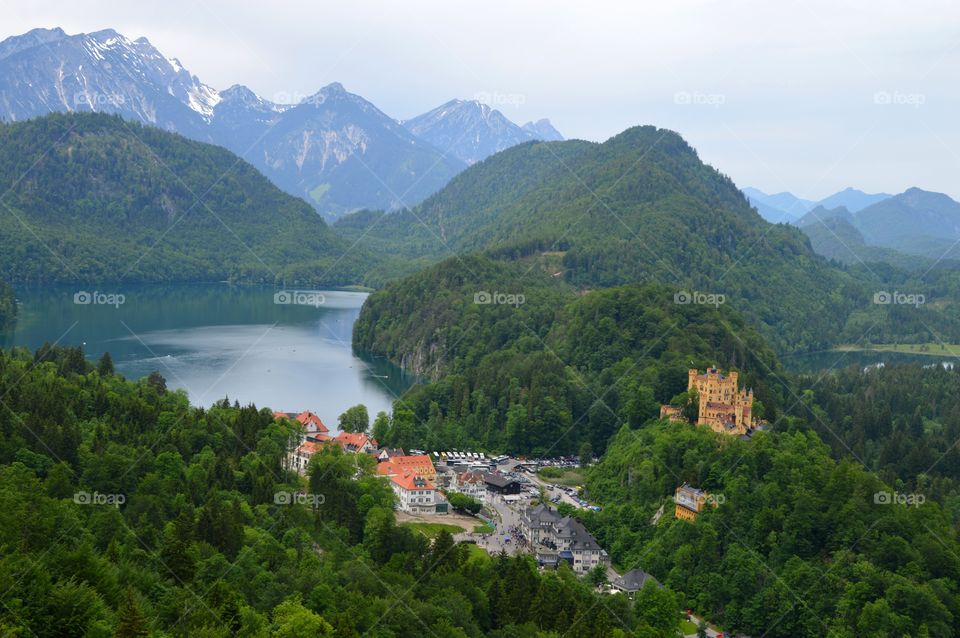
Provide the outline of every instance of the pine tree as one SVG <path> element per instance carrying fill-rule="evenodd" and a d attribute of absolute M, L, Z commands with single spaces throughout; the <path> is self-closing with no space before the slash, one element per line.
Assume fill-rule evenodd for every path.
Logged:
<path fill-rule="evenodd" d="M 149 632 L 146 620 L 141 611 L 133 595 L 132 590 L 128 589 L 117 611 L 117 624 L 114 633 L 114 638 L 136 638 L 148 636 Z"/>
<path fill-rule="evenodd" d="M 101 377 L 109 376 L 114 374 L 114 365 L 109 352 L 104 352 L 100 359 L 99 358 L 97 369 Z"/>

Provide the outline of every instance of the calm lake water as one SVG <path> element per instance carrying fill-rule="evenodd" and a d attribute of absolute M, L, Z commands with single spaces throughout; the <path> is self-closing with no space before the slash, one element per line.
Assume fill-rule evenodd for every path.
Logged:
<path fill-rule="evenodd" d="M 332 430 L 339 414 L 352 405 L 366 404 L 372 419 L 378 410 L 389 411 L 393 400 L 416 380 L 389 362 L 353 351 L 350 334 L 366 293 L 324 290 L 299 301 L 322 302 L 315 305 L 275 303 L 275 288 L 210 285 L 142 286 L 103 290 L 107 294 L 121 293 L 124 298 L 93 297 L 91 288 L 75 303 L 76 288 L 49 288 L 17 291 L 21 303 L 15 332 L 3 339 L 3 347 L 24 346 L 35 349 L 47 341 L 67 345 L 83 345 L 88 358 L 95 360 L 109 350 L 118 371 L 129 378 L 139 378 L 157 370 L 167 379 L 168 387 L 187 390 L 192 403 L 207 406 L 224 397 L 284 411 L 314 410 Z"/>
<path fill-rule="evenodd" d="M 949 367 L 958 362 L 949 352 L 928 355 L 897 352 L 878 352 L 874 351 L 852 352 L 844 352 L 828 351 L 793 355 L 781 355 L 781 362 L 788 370 L 799 373 L 821 374 L 829 370 L 843 369 L 853 365 L 861 369 L 872 366 L 913 364 L 928 365 L 944 365 Z"/>

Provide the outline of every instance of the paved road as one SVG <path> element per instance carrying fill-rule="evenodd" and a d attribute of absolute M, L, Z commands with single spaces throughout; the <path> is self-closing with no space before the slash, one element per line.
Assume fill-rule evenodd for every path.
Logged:
<path fill-rule="evenodd" d="M 485 537 L 477 537 L 477 544 L 493 554 L 497 554 L 503 549 L 509 554 L 521 553 L 521 548 L 516 539 L 514 530 L 520 527 L 520 515 L 518 511 L 508 505 L 498 496 L 489 496 L 486 504 L 496 512 L 499 519 L 495 533 Z M 505 542 L 507 537 L 511 538 L 510 543 Z"/>

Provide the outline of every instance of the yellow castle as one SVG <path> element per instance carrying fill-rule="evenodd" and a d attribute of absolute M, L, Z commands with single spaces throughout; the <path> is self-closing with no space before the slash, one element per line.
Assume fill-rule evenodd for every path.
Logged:
<path fill-rule="evenodd" d="M 755 425 L 752 414 L 753 390 L 738 390 L 738 373 L 732 370 L 726 375 L 721 374 L 716 367 L 705 370 L 705 374 L 700 374 L 698 369 L 689 369 L 688 374 L 688 392 L 695 387 L 699 396 L 699 404 L 698 425 L 709 425 L 714 431 L 729 434 L 744 434 Z"/>
<path fill-rule="evenodd" d="M 748 433 L 756 424 L 752 414 L 752 408 L 754 397 L 752 390 L 738 390 L 738 374 L 735 370 L 723 375 L 716 367 L 708 368 L 703 375 L 696 369 L 688 369 L 688 392 L 696 388 L 699 398 L 698 425 L 707 425 L 717 433 L 740 435 Z M 661 418 L 668 418 L 672 421 L 683 420 L 680 408 L 665 405 L 661 407 Z"/>

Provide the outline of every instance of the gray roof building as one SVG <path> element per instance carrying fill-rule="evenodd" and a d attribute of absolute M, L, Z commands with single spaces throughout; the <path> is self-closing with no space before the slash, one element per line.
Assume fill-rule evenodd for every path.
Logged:
<path fill-rule="evenodd" d="M 653 576 L 640 569 L 635 569 L 627 572 L 618 578 L 612 583 L 613 588 L 629 594 L 633 594 L 642 589 L 647 582 L 652 582 L 659 587 L 663 587 Z"/>

